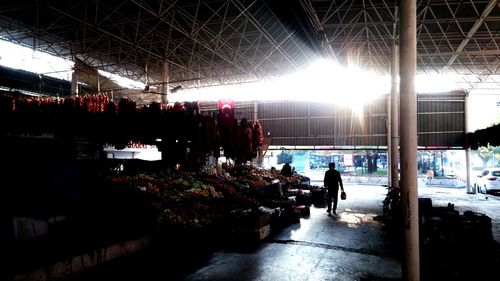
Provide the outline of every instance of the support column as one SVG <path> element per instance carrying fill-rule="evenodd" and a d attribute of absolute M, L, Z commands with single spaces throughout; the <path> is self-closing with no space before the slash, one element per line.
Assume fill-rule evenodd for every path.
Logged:
<path fill-rule="evenodd" d="M 398 169 L 399 159 L 399 112 L 398 108 L 399 104 L 398 80 L 399 64 L 399 49 L 397 44 L 393 44 L 392 48 L 391 69 L 391 94 L 390 105 L 391 111 L 390 125 L 391 131 L 390 136 L 391 148 L 390 152 L 391 164 L 390 168 L 391 172 L 391 178 L 390 185 L 394 188 L 399 188 L 399 173 Z"/>
<path fill-rule="evenodd" d="M 168 103 L 168 99 L 169 77 L 169 65 L 168 63 L 165 59 L 162 64 L 162 71 L 161 76 L 162 74 L 161 95 L 162 93 L 161 99 L 162 103 L 166 105 Z M 168 164 L 168 160 L 167 162 L 169 156 L 167 152 L 168 146 L 167 140 L 163 138 L 159 145 L 159 149 L 161 152 L 161 161 L 166 165 Z"/>
<path fill-rule="evenodd" d="M 78 75 L 75 70 L 74 72 L 73 70 L 72 76 L 71 91 L 71 95 L 76 96 L 78 96 L 79 89 L 78 88 Z"/>
<path fill-rule="evenodd" d="M 167 61 L 163 61 L 162 68 L 162 80 L 161 89 L 162 99 L 162 103 L 167 104 L 168 102 L 168 96 L 169 76 L 169 65 Z"/>
<path fill-rule="evenodd" d="M 388 95 L 387 104 L 387 117 L 386 121 L 387 135 L 387 168 L 388 186 L 392 187 L 392 174 L 393 172 L 391 168 L 392 168 L 392 153 L 391 155 L 392 148 L 391 150 L 392 145 L 391 143 L 392 137 L 391 130 L 392 126 L 391 122 L 392 118 L 391 99 L 391 94 Z"/>
<path fill-rule="evenodd" d="M 418 192 L 417 169 L 417 102 L 415 86 L 416 66 L 416 47 L 417 43 L 416 32 L 416 0 L 400 0 L 400 65 L 400 117 L 402 126 L 400 131 L 401 139 L 400 148 L 401 146 L 401 187 L 403 222 L 404 242 L 403 280 L 412 281 L 420 281 L 419 221 L 418 223 Z"/>
<path fill-rule="evenodd" d="M 466 183 L 467 193 L 470 194 L 474 194 L 478 191 L 473 187 L 471 186 L 471 182 L 470 178 L 471 172 L 471 165 L 470 161 L 471 153 L 470 145 L 466 143 L 465 157 L 466 155 Z M 469 94 L 468 92 L 465 96 L 464 101 L 464 107 L 465 133 L 469 133 Z"/>
<path fill-rule="evenodd" d="M 471 176 L 471 167 L 470 163 L 471 151 L 470 147 L 467 147 L 465 151 L 466 155 L 466 181 L 467 193 L 469 194 L 473 194 L 477 193 L 477 190 L 472 186 L 471 185 L 470 174 Z"/>
<path fill-rule="evenodd" d="M 257 102 L 254 102 L 253 118 L 253 120 L 255 123 L 258 119 L 258 106 Z"/>
<path fill-rule="evenodd" d="M 97 92 L 100 93 L 100 75 L 98 71 L 96 69 L 97 73 Z"/>

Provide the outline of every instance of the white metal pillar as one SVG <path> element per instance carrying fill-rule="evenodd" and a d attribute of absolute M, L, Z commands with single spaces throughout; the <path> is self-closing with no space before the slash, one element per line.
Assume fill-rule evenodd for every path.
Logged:
<path fill-rule="evenodd" d="M 399 171 L 398 169 L 399 159 L 399 109 L 398 111 L 399 102 L 398 82 L 399 62 L 398 58 L 399 52 L 398 45 L 393 44 L 392 48 L 391 69 L 391 92 L 390 105 L 391 111 L 390 126 L 391 130 L 390 134 L 391 138 L 390 151 L 391 165 L 390 167 L 391 173 L 390 185 L 394 188 L 399 188 Z"/>
<path fill-rule="evenodd" d="M 400 163 L 401 169 L 401 188 L 403 220 L 403 228 L 405 245 L 404 250 L 403 275 L 403 280 L 416 281 L 420 280 L 420 260 L 419 237 L 418 202 L 417 159 L 417 102 L 415 86 L 416 66 L 416 47 L 417 43 L 416 32 L 416 0 L 400 0 L 400 7 L 400 107 L 400 119 L 401 121 L 400 138 L 401 159 Z"/>
<path fill-rule="evenodd" d="M 97 92 L 100 93 L 100 76 L 98 71 L 96 69 L 97 73 Z"/>
<path fill-rule="evenodd" d="M 169 65 L 167 61 L 163 61 L 162 74 L 161 95 L 162 93 L 162 103 L 168 103 L 168 98 L 169 70 Z"/>
<path fill-rule="evenodd" d="M 258 106 L 257 102 L 254 102 L 253 118 L 254 123 L 255 122 L 258 121 Z"/>
<path fill-rule="evenodd" d="M 470 177 L 471 173 L 471 165 L 470 161 L 471 151 L 469 144 L 466 144 L 465 157 L 466 155 L 466 181 L 467 193 L 469 194 L 473 194 L 477 192 L 471 185 Z M 464 101 L 464 107 L 465 133 L 469 133 L 469 94 L 468 92 L 465 96 Z"/>
<path fill-rule="evenodd" d="M 386 121 L 387 135 L 387 168 L 388 186 L 392 186 L 392 174 L 393 172 L 391 168 L 392 166 L 392 157 L 391 150 L 392 152 L 391 146 L 392 148 L 391 141 L 392 137 L 391 130 L 392 115 L 391 102 L 391 95 L 392 94 L 388 95 L 387 104 L 387 117 Z"/>
<path fill-rule="evenodd" d="M 470 147 L 467 147 L 465 152 L 466 154 L 466 179 L 467 193 L 472 194 L 474 194 L 478 191 L 472 186 L 471 185 L 471 181 L 470 177 L 471 173 L 471 165 L 470 163 L 471 151 Z"/>

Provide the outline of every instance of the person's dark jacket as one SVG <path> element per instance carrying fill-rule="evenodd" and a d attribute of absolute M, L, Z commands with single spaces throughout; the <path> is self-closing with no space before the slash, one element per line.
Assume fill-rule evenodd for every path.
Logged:
<path fill-rule="evenodd" d="M 325 173 L 324 182 L 324 186 L 329 190 L 338 190 L 339 186 L 343 189 L 343 185 L 340 173 L 336 170 L 327 170 Z"/>

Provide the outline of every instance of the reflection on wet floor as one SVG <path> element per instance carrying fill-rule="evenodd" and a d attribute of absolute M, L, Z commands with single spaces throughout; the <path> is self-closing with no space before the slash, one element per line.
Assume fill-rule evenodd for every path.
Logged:
<path fill-rule="evenodd" d="M 349 227 L 353 228 L 357 228 L 362 224 L 371 223 L 375 223 L 374 218 L 377 214 L 363 213 L 356 213 L 352 212 L 351 213 L 349 209 L 346 209 L 346 211 L 339 214 L 337 216 L 339 222 L 346 223 Z"/>

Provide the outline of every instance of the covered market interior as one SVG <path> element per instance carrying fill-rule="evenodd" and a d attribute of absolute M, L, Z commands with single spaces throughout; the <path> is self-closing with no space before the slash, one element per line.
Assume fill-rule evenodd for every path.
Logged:
<path fill-rule="evenodd" d="M 494 270 L 500 263 L 500 217 L 495 210 L 500 204 L 495 176 L 477 177 L 485 169 L 499 168 L 498 130 L 500 118 L 500 2 L 496 0 L 463 1 L 279 0 L 211 0 L 35 1 L 19 0 L 0 3 L 0 144 L 2 183 L 0 232 L 7 267 L 0 272 L 1 280 L 93 280 L 103 278 L 161 280 L 496 280 Z M 337 163 L 348 198 L 339 202 L 338 215 L 326 215 L 324 176 L 330 162 Z M 292 173 L 281 173 L 284 164 L 292 165 Z"/>

